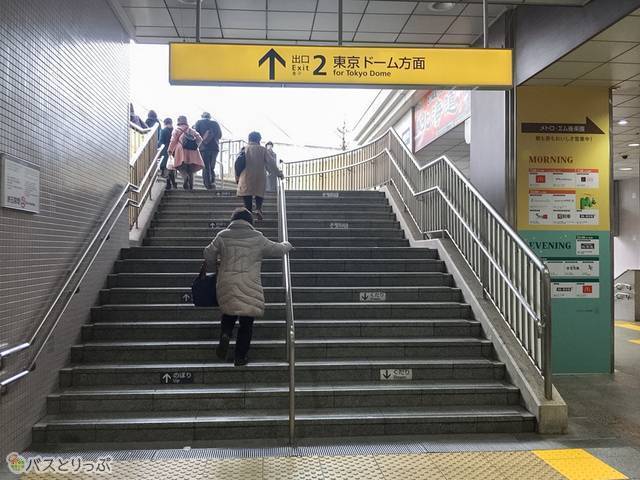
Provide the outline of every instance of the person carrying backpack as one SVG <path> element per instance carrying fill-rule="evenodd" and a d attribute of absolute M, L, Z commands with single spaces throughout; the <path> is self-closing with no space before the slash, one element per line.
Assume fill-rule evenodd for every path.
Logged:
<path fill-rule="evenodd" d="M 207 189 L 215 189 L 215 172 L 216 158 L 219 152 L 219 141 L 222 135 L 221 129 L 219 125 L 216 121 L 211 120 L 211 114 L 205 111 L 196 123 L 194 127 L 196 131 L 200 134 L 203 140 L 199 148 L 204 163 L 203 176 L 203 183 Z"/>
<path fill-rule="evenodd" d="M 177 125 L 172 134 L 171 141 L 169 145 L 169 153 L 174 156 L 174 166 L 183 176 L 185 180 L 183 186 L 185 190 L 193 190 L 193 174 L 204 168 L 204 164 L 198 148 L 203 139 L 197 131 L 189 127 L 186 116 L 179 116 L 177 120 Z"/>

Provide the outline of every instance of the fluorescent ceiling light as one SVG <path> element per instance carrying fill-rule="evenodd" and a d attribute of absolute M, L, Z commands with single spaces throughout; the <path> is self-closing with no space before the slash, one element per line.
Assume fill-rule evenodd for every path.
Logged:
<path fill-rule="evenodd" d="M 640 143 L 631 143 L 627 145 L 630 147 L 639 147 L 640 145 Z"/>
<path fill-rule="evenodd" d="M 433 2 L 427 6 L 427 7 L 433 11 L 440 11 L 438 12 L 447 11 L 453 9 L 455 5 L 455 2 Z"/>
<path fill-rule="evenodd" d="M 621 119 L 623 120 L 618 121 L 618 125 L 627 125 L 628 123 L 629 122 L 625 119 Z"/>
<path fill-rule="evenodd" d="M 618 169 L 621 171 L 630 171 L 633 169 L 630 167 L 623 167 Z"/>

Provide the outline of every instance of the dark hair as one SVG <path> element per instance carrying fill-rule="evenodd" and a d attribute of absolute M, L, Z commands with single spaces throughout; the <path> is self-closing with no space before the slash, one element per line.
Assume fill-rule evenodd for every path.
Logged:
<path fill-rule="evenodd" d="M 258 132 L 252 131 L 248 136 L 248 141 L 254 143 L 260 143 L 260 142 L 262 138 L 260 133 Z"/>
<path fill-rule="evenodd" d="M 247 223 L 253 224 L 253 216 L 251 212 L 245 208 L 241 207 L 234 210 L 231 217 L 231 221 L 239 220 L 243 220 L 249 222 Z"/>
<path fill-rule="evenodd" d="M 158 119 L 157 118 L 157 114 L 154 110 L 150 110 L 148 113 L 148 118 Z"/>
<path fill-rule="evenodd" d="M 265 147 L 271 145 L 273 147 L 274 145 L 272 141 L 268 141 L 265 145 Z"/>
<path fill-rule="evenodd" d="M 173 122 L 171 118 L 167 117 L 168 118 L 165 118 L 163 122 L 165 125 L 172 124 Z"/>

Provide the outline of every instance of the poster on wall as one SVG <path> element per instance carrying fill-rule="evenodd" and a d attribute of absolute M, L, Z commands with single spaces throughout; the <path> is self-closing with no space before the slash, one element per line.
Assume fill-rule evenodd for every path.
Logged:
<path fill-rule="evenodd" d="M 0 193 L 2 196 L 0 207 L 5 208 L 19 210 L 24 212 L 39 213 L 40 207 L 40 167 L 31 163 L 16 158 L 5 154 L 0 154 Z"/>
<path fill-rule="evenodd" d="M 611 367 L 612 310 L 612 268 L 610 228 L 610 182 L 609 93 L 607 88 L 570 87 L 532 87 L 518 87 L 517 186 L 517 225 L 519 233 L 548 267 L 551 277 L 553 344 L 552 360 L 554 373 L 608 373 Z"/>
<path fill-rule="evenodd" d="M 414 131 L 413 135 L 414 145 L 414 152 L 417 152 L 439 137 L 457 126 L 471 116 L 470 98 L 470 92 L 462 90 L 434 90 L 426 93 L 414 109 Z"/>

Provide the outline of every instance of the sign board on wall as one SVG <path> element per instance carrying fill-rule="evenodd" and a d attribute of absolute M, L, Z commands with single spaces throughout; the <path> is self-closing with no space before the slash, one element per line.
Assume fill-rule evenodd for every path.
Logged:
<path fill-rule="evenodd" d="M 611 367 L 612 309 L 612 263 L 610 243 L 610 184 L 609 91 L 605 88 L 569 87 L 532 87 L 520 87 L 517 92 L 518 111 L 517 222 L 519 233 L 548 265 L 552 280 L 553 368 L 555 373 L 607 373 Z"/>
<path fill-rule="evenodd" d="M 16 158 L 5 154 L 0 154 L 0 177 L 1 181 L 0 186 L 0 194 L 2 195 L 1 206 L 4 208 L 14 209 L 26 212 L 39 213 L 40 209 L 40 167 L 31 163 Z"/>
<path fill-rule="evenodd" d="M 262 45 L 171 43 L 170 48 L 170 84 L 282 84 L 392 86 L 458 86 L 509 89 L 512 84 L 512 51 L 507 49 L 358 47 L 280 45 Z"/>
<path fill-rule="evenodd" d="M 470 103 L 470 92 L 462 90 L 435 90 L 426 93 L 414 109 L 414 152 L 417 152 L 439 137 L 469 118 L 471 114 Z"/>

